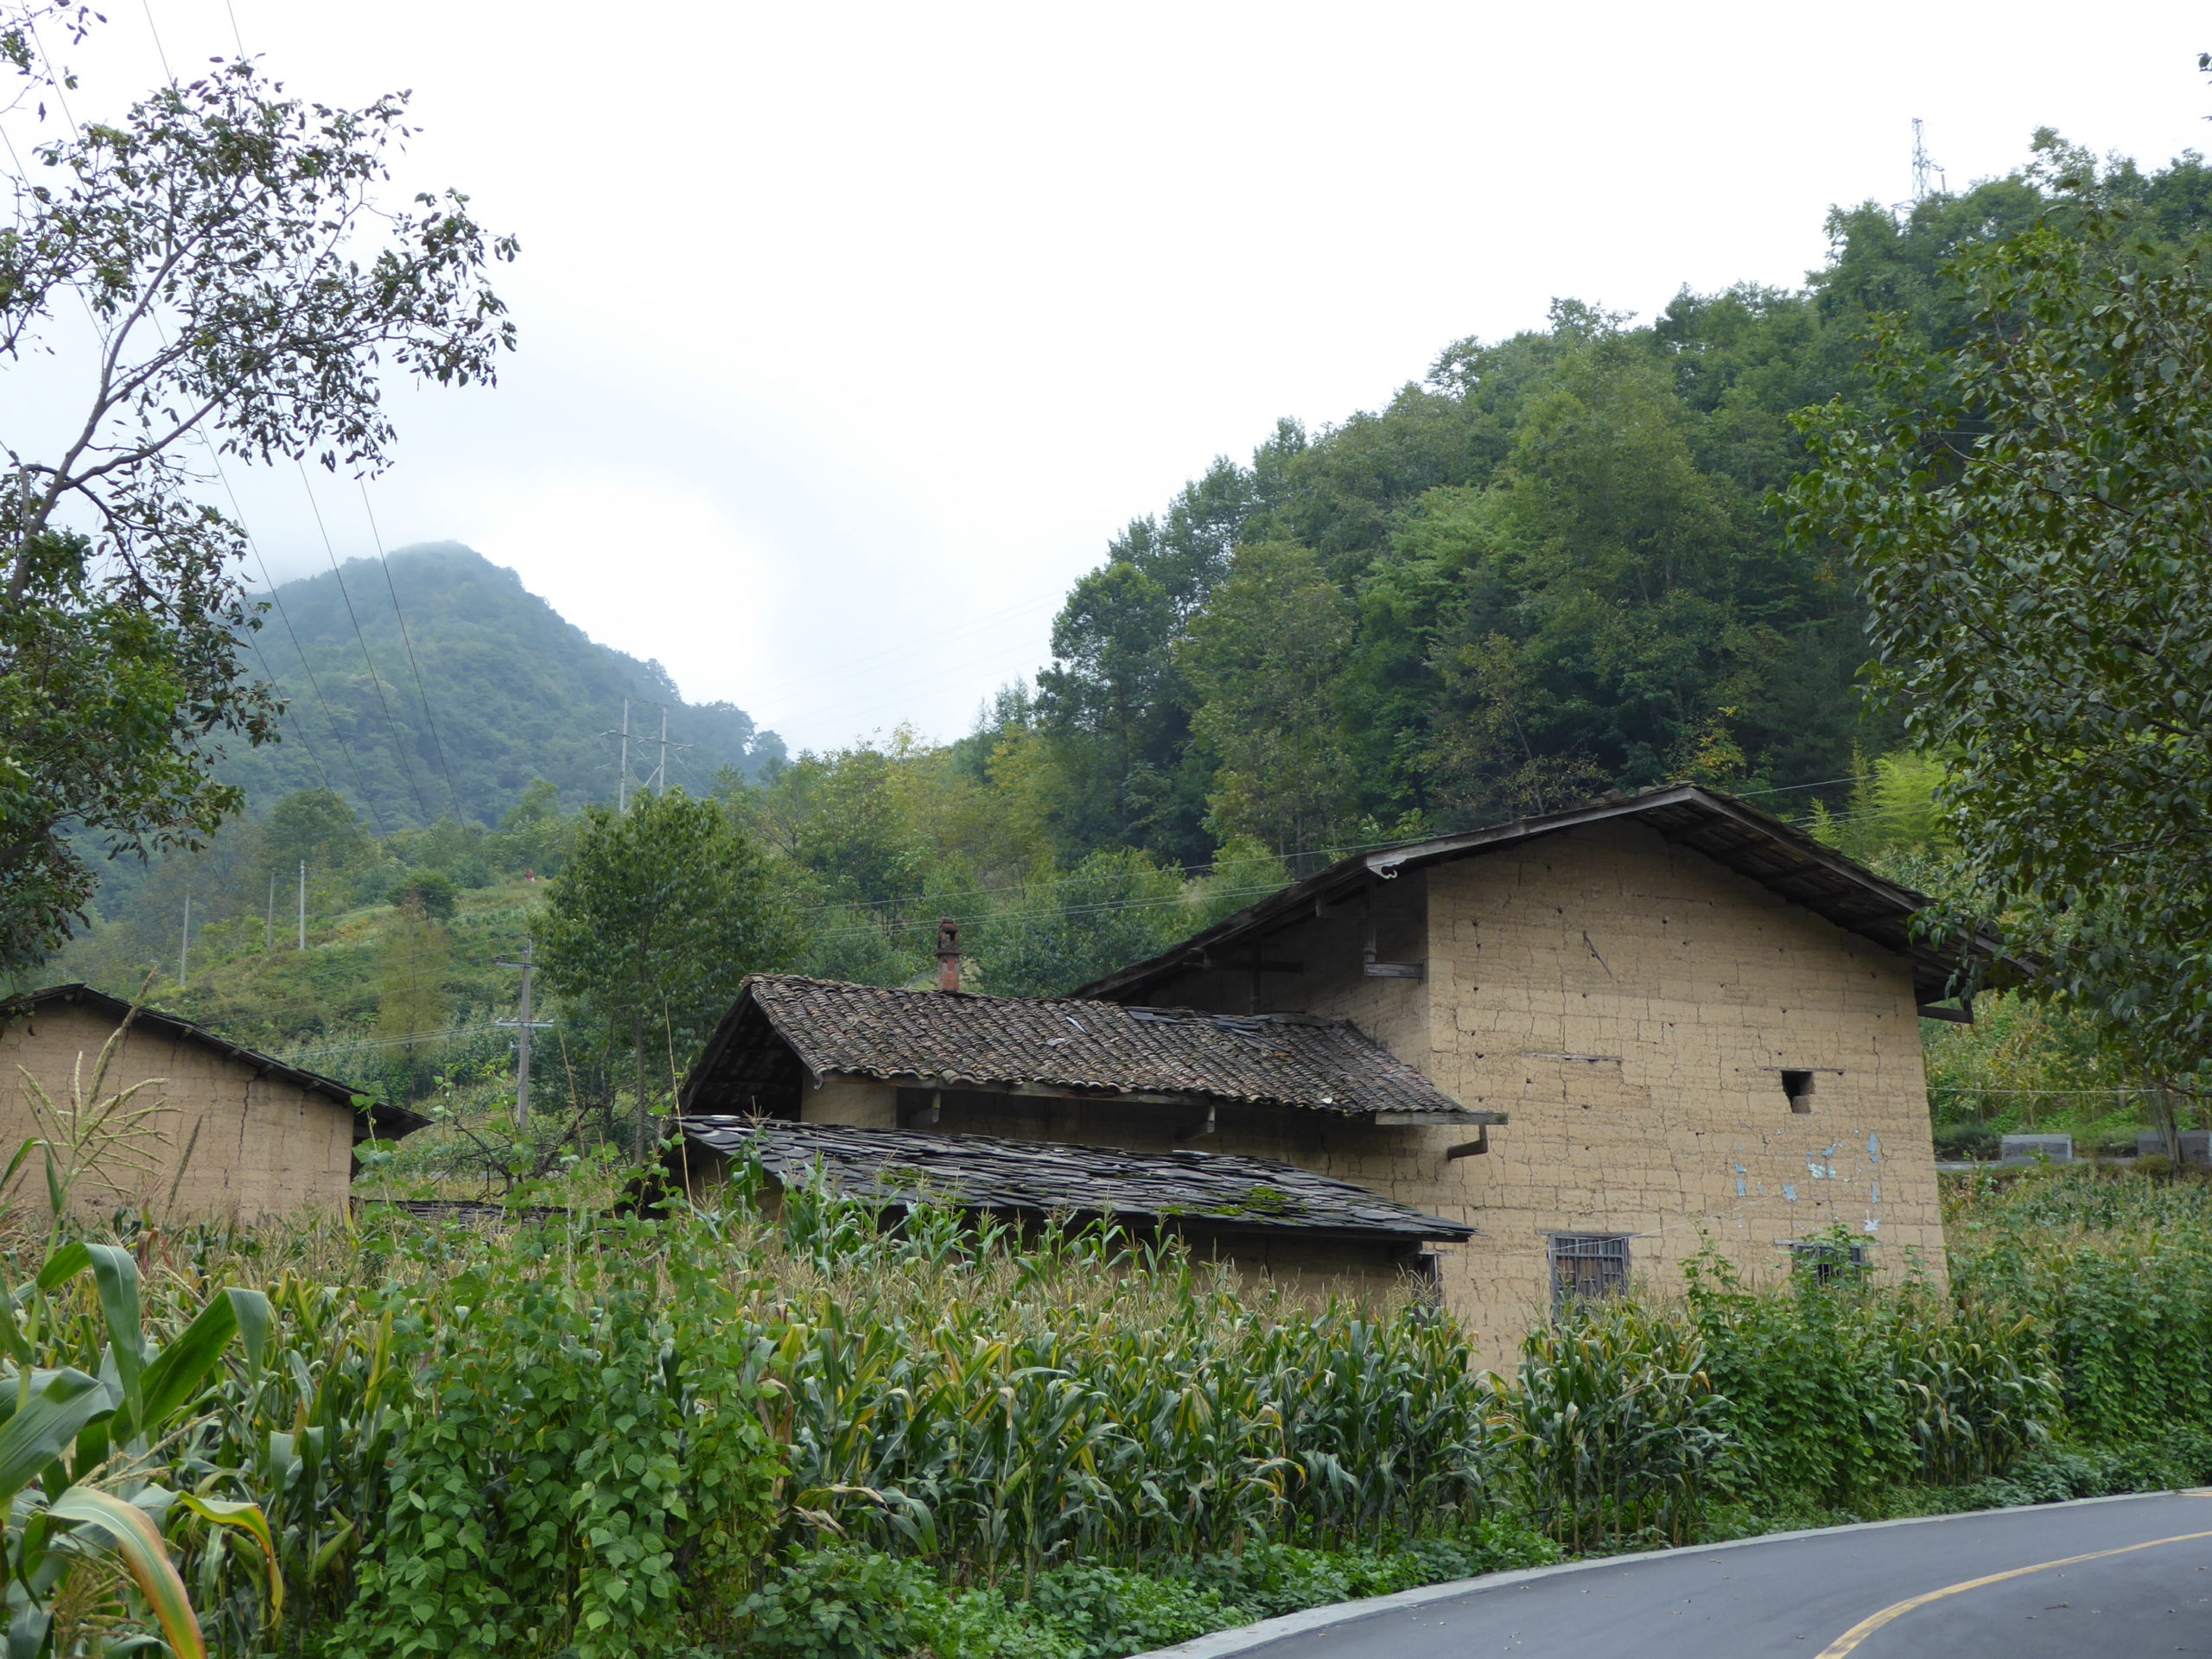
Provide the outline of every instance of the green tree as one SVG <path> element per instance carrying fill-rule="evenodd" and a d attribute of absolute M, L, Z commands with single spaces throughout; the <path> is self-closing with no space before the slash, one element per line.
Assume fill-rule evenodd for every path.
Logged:
<path fill-rule="evenodd" d="M 2150 244 L 2134 215 L 2100 198 L 2094 176 L 2079 170 L 2064 181 L 2072 225 L 2054 215 L 2010 241 L 1964 252 L 1951 268 L 1973 326 L 1948 350 L 1923 350 L 1894 324 L 1881 335 L 1880 376 L 1863 402 L 1809 411 L 1803 425 L 1819 463 L 1791 495 L 1802 537 L 1836 538 L 1859 576 L 1872 618 L 1882 691 L 1901 707 L 1912 738 L 1948 768 L 1940 795 L 1958 839 L 1958 897 L 2049 957 L 2052 985 L 2101 1014 L 2111 1039 L 2155 1077 L 2212 1086 L 2212 290 L 2202 257 Z"/>
<path fill-rule="evenodd" d="M 605 1030 L 610 1052 L 627 1046 L 639 1147 L 645 1145 L 648 1101 L 670 1093 L 749 973 L 788 966 L 800 948 L 800 935 L 760 845 L 716 804 L 675 791 L 637 799 L 625 815 L 599 805 L 588 809 L 567 866 L 555 883 L 537 933 L 546 987 L 571 1003 L 582 1027 Z"/>
<path fill-rule="evenodd" d="M 0 242 L 0 353 L 18 359 L 90 330 L 84 396 L 55 425 L 66 435 L 41 456 L 10 452 L 0 479 L 0 967 L 22 967 L 61 943 L 97 885 L 87 847 L 130 853 L 199 844 L 243 799 L 213 774 L 226 743 L 272 741 L 276 700 L 238 661 L 259 619 L 242 585 L 243 531 L 194 493 L 207 454 L 255 462 L 306 459 L 364 474 L 381 469 L 394 436 L 379 382 L 392 367 L 442 385 L 487 380 L 512 334 L 483 271 L 513 245 L 487 238 L 457 194 L 394 213 L 373 200 L 405 135 L 404 96 L 346 111 L 291 99 L 244 59 L 153 93 L 120 118 L 36 146 Z"/>
<path fill-rule="evenodd" d="M 1351 602 L 1323 573 L 1313 552 L 1293 543 L 1271 543 L 1240 549 L 1227 582 L 1186 633 L 1178 659 L 1198 700 L 1192 735 L 1218 760 L 1210 820 L 1218 837 L 1249 835 L 1281 852 L 1302 852 L 1325 846 L 1349 813 L 1351 774 L 1335 698 L 1336 682 L 1353 640 Z"/>
<path fill-rule="evenodd" d="M 410 1061 L 422 1043 L 439 1033 L 445 1023 L 448 1007 L 448 978 L 451 956 L 449 935 L 418 890 L 406 893 L 378 938 L 376 952 L 377 1009 L 376 1032 L 379 1038 L 399 1044 Z"/>
<path fill-rule="evenodd" d="M 997 995 L 1044 996 L 1062 995 L 1111 970 L 1157 953 L 1192 930 L 1192 918 L 1180 879 L 1138 849 L 1124 849 L 1094 852 L 1061 877 L 1029 887 L 1014 901 L 1001 906 L 969 936 L 982 987 Z"/>

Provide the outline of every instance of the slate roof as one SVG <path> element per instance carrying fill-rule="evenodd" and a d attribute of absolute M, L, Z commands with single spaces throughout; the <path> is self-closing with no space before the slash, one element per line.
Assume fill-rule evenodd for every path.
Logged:
<path fill-rule="evenodd" d="M 683 1087 L 683 1112 L 755 1114 L 769 1108 L 780 1055 L 788 1055 L 815 1077 L 837 1073 L 932 1088 L 1036 1088 L 1054 1092 L 1299 1108 L 1357 1118 L 1383 1112 L 1443 1122 L 1483 1121 L 1347 1023 L 1288 1014 L 1241 1017 L 1101 1002 L 877 988 L 777 974 L 751 976 Z"/>
<path fill-rule="evenodd" d="M 428 1125 L 429 1119 L 388 1103 L 372 1101 L 365 1113 L 356 1111 L 353 1103 L 361 1092 L 351 1085 L 238 1045 L 185 1018 L 141 1007 L 133 1020 L 134 1028 L 188 1042 L 247 1066 L 257 1075 L 275 1076 L 329 1099 L 354 1115 L 354 1141 L 370 1139 L 371 1126 L 382 1138 L 397 1139 Z M 0 1023 L 33 1018 L 42 1008 L 57 1003 L 85 1007 L 119 1023 L 132 1011 L 130 1002 L 81 983 L 68 983 L 21 995 L 0 1002 Z"/>
<path fill-rule="evenodd" d="M 1566 811 L 1347 857 L 1157 956 L 1113 972 L 1075 992 L 1078 997 L 1139 999 L 1164 979 L 1207 965 L 1232 944 L 1249 944 L 1272 930 L 1409 869 L 1508 849 L 1582 826 L 1618 820 L 1636 822 L 1910 961 L 1917 997 L 1925 1005 L 1955 994 L 1969 955 L 1986 964 L 1988 982 L 2002 984 L 2033 977 L 2035 964 L 2006 956 L 1994 934 L 1942 943 L 1916 937 L 1913 919 L 1930 903 L 1923 894 L 1887 880 L 1796 829 L 1738 799 L 1693 785 L 1676 785 Z"/>
<path fill-rule="evenodd" d="M 1145 1153 L 975 1135 L 865 1128 L 718 1116 L 682 1119 L 682 1132 L 692 1143 L 729 1156 L 754 1147 L 768 1173 L 787 1186 L 811 1179 L 816 1170 L 842 1191 L 899 1205 L 932 1200 L 1001 1215 L 1108 1216 L 1223 1230 L 1407 1240 L 1471 1238 L 1476 1229 L 1421 1212 L 1358 1186 L 1273 1160 L 1185 1150 Z"/>

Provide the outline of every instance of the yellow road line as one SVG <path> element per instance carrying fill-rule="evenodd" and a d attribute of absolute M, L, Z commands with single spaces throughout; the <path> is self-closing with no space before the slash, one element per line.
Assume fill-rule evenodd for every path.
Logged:
<path fill-rule="evenodd" d="M 1844 1659 L 1871 1635 L 1900 1618 L 1927 1605 L 1971 1590 L 2030 1574 L 2171 1544 L 2212 1538 L 2212 1531 L 2202 1531 L 2094 1552 L 2021 1567 L 1968 1580 L 1896 1603 L 1859 1623 L 1817 1656 L 1815 1659 Z"/>

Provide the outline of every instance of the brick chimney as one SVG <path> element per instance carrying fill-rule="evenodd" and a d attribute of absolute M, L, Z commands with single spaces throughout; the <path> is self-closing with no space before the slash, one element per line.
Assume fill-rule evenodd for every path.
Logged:
<path fill-rule="evenodd" d="M 950 917 L 940 920 L 935 955 L 939 964 L 938 988 L 940 991 L 957 992 L 961 989 L 961 956 L 958 945 L 958 929 L 957 922 Z"/>

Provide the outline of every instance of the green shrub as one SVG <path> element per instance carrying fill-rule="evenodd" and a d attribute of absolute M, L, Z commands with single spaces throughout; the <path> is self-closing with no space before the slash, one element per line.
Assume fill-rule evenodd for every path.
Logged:
<path fill-rule="evenodd" d="M 1028 1618 L 1065 1643 L 1075 1659 L 1111 1659 L 1171 1645 L 1250 1620 L 1255 1615 L 1216 1593 L 1185 1581 L 1154 1577 L 1128 1568 L 1085 1564 L 1055 1568 L 1039 1574 L 1022 1609 Z"/>
<path fill-rule="evenodd" d="M 916 1641 L 916 1613 L 944 1600 L 933 1579 L 914 1565 L 859 1546 L 833 1545 L 814 1548 L 795 1548 L 738 1610 L 745 1628 L 743 1651 L 763 1659 L 893 1659 L 909 1651 Z"/>
<path fill-rule="evenodd" d="M 772 1495 L 784 1467 L 754 1409 L 760 1390 L 745 1381 L 749 1335 L 715 1271 L 654 1228 L 631 1223 L 607 1247 L 556 1222 L 524 1230 L 511 1243 L 481 1245 L 440 1284 L 433 1308 L 400 1290 L 389 1329 L 401 1363 L 416 1377 L 413 1396 L 395 1402 L 402 1424 L 382 1511 L 359 1519 L 372 1546 L 359 1566 L 357 1595 L 326 1648 L 333 1655 L 492 1656 L 564 1647 L 580 1659 L 630 1654 L 640 1641 L 671 1646 L 681 1631 L 728 1622 L 715 1587 L 740 1587 L 778 1515 Z M 709 1594 L 687 1598 L 677 1555 L 696 1557 L 694 1578 Z"/>

